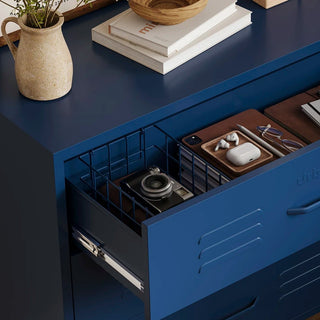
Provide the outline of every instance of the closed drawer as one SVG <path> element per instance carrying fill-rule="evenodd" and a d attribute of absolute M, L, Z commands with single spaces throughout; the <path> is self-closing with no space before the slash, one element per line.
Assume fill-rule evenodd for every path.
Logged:
<path fill-rule="evenodd" d="M 278 304 L 277 311 L 279 319 L 304 320 L 316 313 L 320 310 L 319 292 L 320 288 L 320 242 L 317 243 L 277 264 L 277 268 L 278 278 L 277 276 L 278 288 L 277 292 L 278 300 Z"/>
<path fill-rule="evenodd" d="M 317 242 L 272 265 L 241 280 L 201 300 L 164 319 L 167 320 L 192 320 L 196 319 L 209 320 L 238 320 L 242 319 L 247 320 L 268 320 L 272 319 L 287 320 L 305 320 L 312 315 L 320 311 L 320 306 L 318 294 L 320 285 L 317 281 L 318 276 L 316 271 L 319 266 L 320 242 Z"/>
<path fill-rule="evenodd" d="M 162 213 L 144 220 L 136 227 L 130 216 L 123 219 L 122 212 L 115 214 L 113 209 L 105 201 L 97 184 L 104 184 L 106 179 L 114 180 L 110 175 L 110 170 L 116 168 L 116 178 L 160 160 L 157 154 L 160 150 L 165 154 L 176 155 L 176 144 L 168 142 L 169 138 L 163 137 L 156 127 L 152 126 L 143 130 L 143 142 L 137 151 L 136 147 L 141 141 L 140 132 L 122 138 L 70 161 L 69 166 L 81 173 L 82 180 L 77 173 L 68 178 L 68 205 L 72 225 L 94 242 L 102 250 L 98 256 L 92 255 L 94 260 L 127 286 L 145 302 L 147 318 L 160 319 L 181 309 L 315 242 L 320 240 L 320 173 L 319 161 L 320 155 L 320 142 L 315 143 L 230 182 L 224 184 L 220 175 L 219 181 L 221 185 Z M 176 169 L 175 165 L 168 165 L 168 161 L 161 159 L 159 166 Z M 111 156 L 111 148 L 113 153 L 120 155 L 126 150 L 126 157 L 119 158 Z M 141 146 L 149 155 L 148 162 L 141 154 Z M 155 140 L 160 143 L 155 148 Z M 118 198 L 118 205 L 122 200 Z"/>

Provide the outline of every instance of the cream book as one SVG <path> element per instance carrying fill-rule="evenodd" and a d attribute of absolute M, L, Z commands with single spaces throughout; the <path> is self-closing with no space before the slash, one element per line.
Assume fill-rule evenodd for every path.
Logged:
<path fill-rule="evenodd" d="M 251 24 L 251 11 L 250 11 L 238 6 L 236 12 L 222 22 L 215 26 L 180 50 L 169 57 L 166 57 L 160 54 L 112 35 L 108 32 L 110 23 L 114 22 L 118 17 L 114 17 L 92 29 L 92 40 L 139 63 L 156 71 L 162 74 L 165 74 L 191 59 Z"/>
<path fill-rule="evenodd" d="M 154 51 L 165 56 L 169 56 L 175 52 L 180 50 L 189 43 L 228 17 L 236 11 L 235 0 L 209 0 L 204 10 L 197 15 L 179 24 L 171 26 L 160 25 L 148 21 L 142 18 L 129 9 L 115 21 L 110 24 L 109 30 L 111 34 Z"/>

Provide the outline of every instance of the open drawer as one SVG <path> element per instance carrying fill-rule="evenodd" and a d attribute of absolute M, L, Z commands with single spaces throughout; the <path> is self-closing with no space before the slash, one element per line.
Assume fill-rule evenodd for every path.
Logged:
<path fill-rule="evenodd" d="M 181 144 L 158 127 L 153 125 L 99 147 L 69 161 L 67 165 L 74 173 L 67 178 L 68 192 L 68 207 L 74 236 L 93 259 L 141 298 L 145 302 L 147 318 L 160 319 L 197 301 L 315 242 L 320 240 L 320 142 L 315 143 L 230 182 L 218 171 L 191 153 L 191 170 L 181 165 Z M 188 188 L 197 196 L 157 215 L 153 214 L 115 184 L 118 178 L 155 164 L 179 181 L 184 178 L 183 172 L 191 171 L 193 177 L 196 169 L 202 172 L 203 191 L 199 191 L 196 179 L 190 178 Z M 143 219 L 137 219 L 132 207 L 139 211 L 144 210 Z M 130 214 L 125 209 L 125 198 L 132 202 Z M 118 188 L 116 199 L 111 196 L 111 188 Z"/>
<path fill-rule="evenodd" d="M 223 184 L 229 181 L 229 178 L 184 147 L 160 128 L 155 125 L 151 125 L 85 153 L 69 161 L 67 165 L 78 173 L 67 178 L 68 194 L 68 205 L 71 215 L 72 233 L 80 248 L 85 248 L 97 262 L 141 298 L 145 298 L 145 282 L 148 276 L 148 252 L 145 230 L 143 223 L 157 214 L 151 208 L 141 203 L 120 186 L 119 179 L 139 170 L 156 166 L 177 182 L 192 195 L 198 195 Z"/>

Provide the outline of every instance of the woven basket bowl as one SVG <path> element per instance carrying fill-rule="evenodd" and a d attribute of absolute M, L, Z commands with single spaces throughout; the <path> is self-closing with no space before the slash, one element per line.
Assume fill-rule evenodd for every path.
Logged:
<path fill-rule="evenodd" d="M 153 22 L 165 25 L 172 25 L 180 23 L 194 16 L 200 12 L 204 9 L 206 5 L 208 0 L 128 0 L 129 4 L 132 10 L 137 14 L 147 20 Z"/>

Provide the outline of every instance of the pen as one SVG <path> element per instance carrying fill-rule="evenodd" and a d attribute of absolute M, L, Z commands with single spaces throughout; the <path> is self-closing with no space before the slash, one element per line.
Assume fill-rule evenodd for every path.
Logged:
<path fill-rule="evenodd" d="M 241 132 L 245 133 L 248 136 L 260 144 L 271 152 L 279 157 L 281 157 L 286 156 L 268 143 L 252 132 L 243 126 L 238 124 L 237 125 Z"/>

